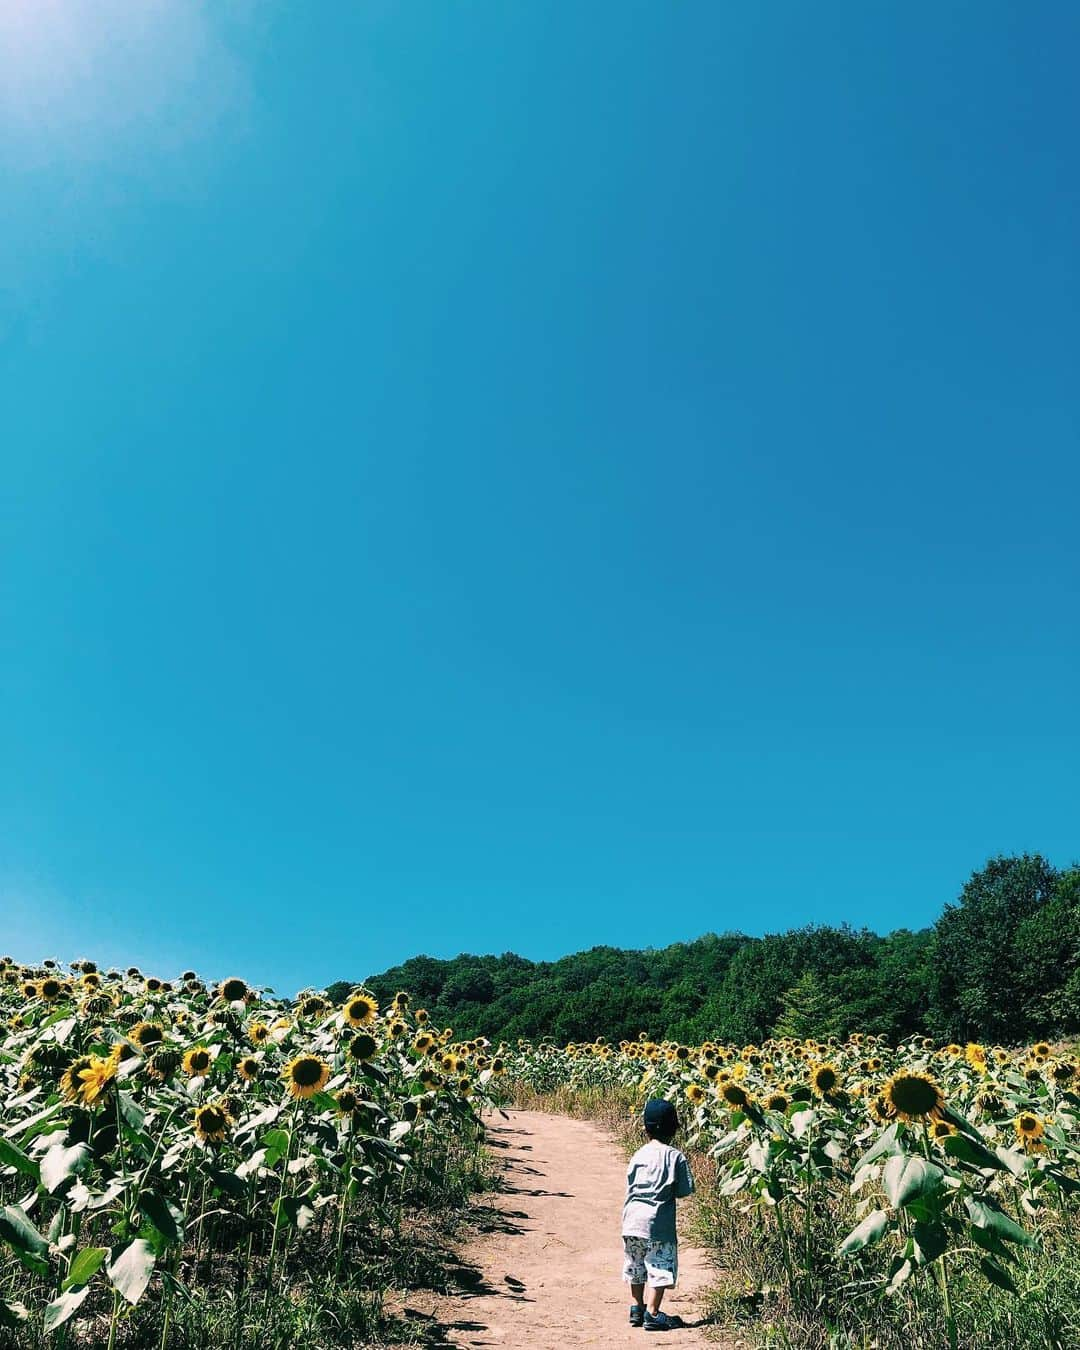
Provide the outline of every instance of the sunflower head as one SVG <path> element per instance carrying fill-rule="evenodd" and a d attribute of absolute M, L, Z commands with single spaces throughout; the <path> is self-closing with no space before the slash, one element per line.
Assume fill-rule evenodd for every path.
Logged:
<path fill-rule="evenodd" d="M 791 1102 L 785 1092 L 779 1090 L 771 1091 L 765 1099 L 763 1105 L 766 1110 L 780 1114 L 785 1114 Z"/>
<path fill-rule="evenodd" d="M 869 1110 L 872 1117 L 879 1124 L 887 1124 L 896 1118 L 896 1111 L 885 1094 L 881 1093 L 872 1099 L 869 1106 Z"/>
<path fill-rule="evenodd" d="M 92 1062 L 92 1056 L 86 1055 L 78 1058 L 65 1070 L 60 1079 L 60 1090 L 65 1099 L 74 1103 L 80 1096 L 82 1085 L 81 1073 L 91 1068 Z"/>
<path fill-rule="evenodd" d="M 415 1014 L 415 1020 L 420 1025 L 426 1024 L 429 1020 L 429 1014 L 426 1009 L 418 1009 Z"/>
<path fill-rule="evenodd" d="M 248 1038 L 253 1045 L 258 1046 L 262 1045 L 268 1038 L 270 1034 L 270 1028 L 266 1023 L 259 1021 L 251 1023 L 248 1027 L 247 1032 Z"/>
<path fill-rule="evenodd" d="M 154 1051 L 147 1062 L 147 1070 L 151 1076 L 161 1081 L 167 1080 L 181 1065 L 182 1057 L 178 1049 L 168 1046 L 164 1046 Z"/>
<path fill-rule="evenodd" d="M 378 1012 L 378 1004 L 373 997 L 365 993 L 360 993 L 352 996 L 346 1001 L 343 1011 L 346 1020 L 350 1026 L 357 1027 L 370 1025 L 376 1019 Z"/>
<path fill-rule="evenodd" d="M 129 1034 L 129 1039 L 141 1051 L 145 1053 L 164 1040 L 164 1032 L 162 1026 L 156 1022 L 143 1021 L 138 1023 Z"/>
<path fill-rule="evenodd" d="M 350 1115 L 358 1109 L 361 1097 L 355 1088 L 347 1086 L 337 1092 L 335 1099 L 337 1110 L 344 1115 Z"/>
<path fill-rule="evenodd" d="M 215 1104 L 204 1104 L 196 1109 L 194 1117 L 194 1126 L 197 1137 L 203 1142 L 224 1142 L 228 1128 L 232 1123 L 232 1117 L 226 1109 L 226 1103 L 220 1102 Z"/>
<path fill-rule="evenodd" d="M 222 982 L 220 989 L 220 997 L 227 1002 L 241 1002 L 247 999 L 249 990 L 245 981 L 238 977 L 231 977 Z"/>
<path fill-rule="evenodd" d="M 374 1058 L 378 1051 L 378 1044 L 374 1037 L 367 1033 L 362 1032 L 352 1038 L 349 1047 L 349 1053 L 351 1057 L 363 1063 L 369 1061 Z"/>
<path fill-rule="evenodd" d="M 1044 1041 L 1040 1041 L 1032 1045 L 1031 1050 L 1031 1055 L 1036 1059 L 1041 1060 L 1050 1057 L 1051 1049 L 1050 1044 Z"/>
<path fill-rule="evenodd" d="M 237 1064 L 237 1072 L 241 1079 L 246 1082 L 251 1082 L 257 1077 L 259 1070 L 259 1060 L 255 1056 L 250 1055 L 241 1057 Z"/>
<path fill-rule="evenodd" d="M 720 1095 L 730 1108 L 744 1111 L 751 1105 L 753 1100 L 751 1094 L 739 1083 L 732 1078 L 722 1084 L 720 1088 Z"/>
<path fill-rule="evenodd" d="M 192 1077 L 205 1075 L 211 1069 L 213 1061 L 211 1054 L 206 1046 L 200 1045 L 188 1050 L 183 1057 L 183 1066 L 185 1073 Z"/>
<path fill-rule="evenodd" d="M 399 1013 L 403 1013 L 409 1008 L 410 1002 L 410 997 L 405 991 L 400 991 L 395 994 L 393 1001 L 393 1006 Z"/>
<path fill-rule="evenodd" d="M 300 1015 L 306 1018 L 317 1018 L 326 1012 L 329 1006 L 327 1000 L 318 995 L 312 995 L 302 1000 L 299 1009 Z"/>
<path fill-rule="evenodd" d="M 938 1119 L 931 1122 L 929 1126 L 929 1131 L 932 1139 L 939 1141 L 957 1133 L 957 1128 L 948 1121 L 944 1119 Z"/>
<path fill-rule="evenodd" d="M 934 1120 L 939 1119 L 945 1104 L 941 1090 L 937 1083 L 930 1075 L 920 1071 L 901 1070 L 892 1076 L 885 1085 L 882 1094 L 896 1116 L 905 1121 Z"/>
<path fill-rule="evenodd" d="M 830 1062 L 823 1062 L 814 1066 L 811 1071 L 811 1085 L 815 1093 L 822 1097 L 827 1097 L 839 1087 L 840 1075 L 836 1065 Z"/>
<path fill-rule="evenodd" d="M 281 1073 L 290 1094 L 296 1100 L 310 1098 L 323 1089 L 330 1077 L 330 1067 L 322 1059 L 310 1054 L 302 1054 L 291 1061 Z"/>
<path fill-rule="evenodd" d="M 705 1090 L 698 1083 L 691 1083 L 686 1088 L 686 1097 L 693 1105 L 699 1105 L 705 1100 L 706 1096 Z"/>
<path fill-rule="evenodd" d="M 1028 1154 L 1044 1154 L 1047 1150 L 1045 1135 L 1045 1126 L 1046 1122 L 1030 1112 L 1023 1112 L 1015 1119 L 1014 1126 L 1018 1141 Z"/>

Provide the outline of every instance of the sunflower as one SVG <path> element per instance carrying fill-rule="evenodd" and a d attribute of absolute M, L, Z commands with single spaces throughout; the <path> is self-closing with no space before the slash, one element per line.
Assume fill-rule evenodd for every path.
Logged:
<path fill-rule="evenodd" d="M 822 1097 L 826 1097 L 837 1089 L 840 1079 L 839 1069 L 832 1062 L 824 1062 L 814 1066 L 811 1071 L 811 1084 L 815 1093 Z"/>
<path fill-rule="evenodd" d="M 896 1118 L 896 1111 L 884 1093 L 875 1097 L 870 1103 L 869 1110 L 872 1117 L 877 1123 L 884 1125 Z"/>
<path fill-rule="evenodd" d="M 145 1052 L 164 1041 L 164 1032 L 160 1023 L 144 1021 L 137 1024 L 129 1034 L 129 1039 L 141 1051 Z"/>
<path fill-rule="evenodd" d="M 115 1077 L 119 1061 L 119 1048 L 118 1044 L 107 1057 L 90 1056 L 90 1063 L 77 1073 L 80 1082 L 79 1096 L 84 1105 L 93 1105 L 97 1103 Z"/>
<path fill-rule="evenodd" d="M 101 983 L 101 976 L 95 972 L 88 972 L 81 977 L 80 984 L 84 989 L 90 990 L 94 990 L 100 987 Z"/>
<path fill-rule="evenodd" d="M 197 980 L 197 973 L 192 970 L 186 970 L 181 974 L 180 979 L 185 983 L 189 983 Z"/>
<path fill-rule="evenodd" d="M 203 1142 L 223 1142 L 228 1128 L 232 1123 L 232 1117 L 226 1109 L 224 1103 L 204 1104 L 196 1109 L 194 1117 L 194 1126 L 197 1137 Z"/>
<path fill-rule="evenodd" d="M 734 1109 L 745 1111 L 753 1102 L 752 1096 L 740 1084 L 733 1080 L 728 1080 L 721 1085 L 720 1095 L 727 1104 Z"/>
<path fill-rule="evenodd" d="M 70 1102 L 75 1102 L 80 1096 L 82 1087 L 81 1072 L 92 1068 L 92 1056 L 86 1055 L 77 1059 L 65 1070 L 60 1079 L 60 1090 L 63 1096 Z"/>
<path fill-rule="evenodd" d="M 1051 1076 L 1058 1085 L 1068 1084 L 1075 1075 L 1076 1067 L 1074 1063 L 1068 1060 L 1057 1060 L 1051 1068 Z"/>
<path fill-rule="evenodd" d="M 308 1099 L 324 1088 L 330 1076 L 330 1067 L 322 1060 L 312 1054 L 302 1054 L 291 1061 L 281 1073 L 290 1094 L 294 1099 Z"/>
<path fill-rule="evenodd" d="M 253 1056 L 244 1056 L 237 1062 L 237 1073 L 245 1082 L 251 1082 L 257 1077 L 259 1069 L 259 1061 L 257 1057 Z"/>
<path fill-rule="evenodd" d="M 145 981 L 145 987 L 148 993 L 157 993 L 162 991 L 162 981 L 155 977 L 148 977 Z"/>
<path fill-rule="evenodd" d="M 1037 1059 L 1044 1059 L 1050 1057 L 1051 1049 L 1050 1044 L 1044 1041 L 1040 1041 L 1032 1045 L 1031 1050 L 1031 1055 Z"/>
<path fill-rule="evenodd" d="M 261 1021 L 251 1022 L 247 1029 L 247 1035 L 250 1042 L 256 1046 L 262 1045 L 268 1038 L 270 1034 L 270 1029 L 268 1025 Z"/>
<path fill-rule="evenodd" d="M 25 998 L 29 999 L 33 999 L 37 997 L 39 992 L 38 983 L 34 980 L 24 980 L 22 987 L 22 992 Z"/>
<path fill-rule="evenodd" d="M 1042 1139 L 1046 1131 L 1045 1122 L 1036 1115 L 1034 1111 L 1022 1111 L 1012 1123 L 1012 1127 L 1017 1133 L 1017 1139 L 1029 1153 L 1046 1153 L 1046 1146 Z"/>
<path fill-rule="evenodd" d="M 491 1063 L 491 1071 L 493 1075 L 498 1076 L 506 1073 L 506 1064 L 503 1058 L 496 1056 Z"/>
<path fill-rule="evenodd" d="M 378 1004 L 372 996 L 363 993 L 351 996 L 346 1002 L 343 1011 L 346 1020 L 350 1026 L 357 1027 L 370 1025 L 375 1020 L 378 1013 Z"/>
<path fill-rule="evenodd" d="M 470 1079 L 466 1077 L 460 1077 L 456 1086 L 459 1095 L 466 1098 L 470 1097 L 473 1093 L 473 1085 Z"/>
<path fill-rule="evenodd" d="M 687 1099 L 694 1105 L 699 1105 L 705 1100 L 706 1096 L 705 1090 L 698 1083 L 690 1083 L 685 1090 Z"/>
<path fill-rule="evenodd" d="M 944 1119 L 939 1119 L 932 1122 L 929 1127 L 930 1136 L 935 1140 L 942 1140 L 957 1133 L 957 1128 L 948 1121 Z"/>
<path fill-rule="evenodd" d="M 336 1093 L 335 1098 L 337 1109 L 341 1114 L 352 1114 L 358 1109 L 360 1102 L 360 1095 L 354 1087 L 345 1086 Z"/>
<path fill-rule="evenodd" d="M 349 1047 L 349 1053 L 353 1058 L 363 1062 L 367 1062 L 374 1058 L 379 1049 L 378 1044 L 374 1037 L 366 1033 L 361 1033 L 353 1037 Z"/>
<path fill-rule="evenodd" d="M 224 981 L 220 987 L 220 997 L 227 1002 L 242 1002 L 247 999 L 249 992 L 248 986 L 244 980 L 238 977 L 230 977 Z"/>
<path fill-rule="evenodd" d="M 165 1081 L 181 1066 L 182 1057 L 178 1049 L 166 1046 L 155 1051 L 147 1062 L 147 1071 L 151 1076 L 160 1081 Z"/>
<path fill-rule="evenodd" d="M 944 1097 L 936 1081 L 928 1074 L 914 1070 L 901 1070 L 893 1075 L 884 1086 L 882 1095 L 896 1116 L 907 1122 L 939 1119 L 944 1108 Z"/>
<path fill-rule="evenodd" d="M 763 1104 L 765 1110 L 781 1114 L 785 1114 L 791 1102 L 785 1092 L 778 1090 L 773 1090 L 765 1099 Z"/>
<path fill-rule="evenodd" d="M 429 1013 L 424 1009 L 418 1009 L 415 1014 L 415 1020 L 420 1025 L 426 1024 L 429 1020 Z"/>
<path fill-rule="evenodd" d="M 204 1075 L 212 1068 L 212 1056 L 206 1046 L 200 1045 L 187 1051 L 183 1057 L 183 1069 L 190 1076 L 199 1076 Z"/>
<path fill-rule="evenodd" d="M 413 1050 L 420 1054 L 426 1054 L 431 1051 L 435 1044 L 434 1038 L 429 1033 L 422 1033 L 416 1037 L 413 1046 Z"/>
<path fill-rule="evenodd" d="M 976 1104 L 980 1111 L 989 1116 L 1000 1116 L 1005 1110 L 1004 1102 L 997 1092 L 989 1089 L 980 1093 L 976 1098 Z"/>
<path fill-rule="evenodd" d="M 987 1051 L 981 1044 L 969 1042 L 965 1050 L 965 1058 L 970 1066 L 980 1072 L 985 1072 L 987 1067 Z"/>
<path fill-rule="evenodd" d="M 388 1029 L 389 1035 L 393 1038 L 398 1038 L 405 1034 L 407 1028 L 406 1023 L 399 1019 L 396 1019 L 390 1022 Z"/>
<path fill-rule="evenodd" d="M 436 1071 L 428 1067 L 425 1067 L 420 1070 L 418 1077 L 419 1082 L 426 1087 L 434 1087 L 440 1085 L 441 1079 Z"/>

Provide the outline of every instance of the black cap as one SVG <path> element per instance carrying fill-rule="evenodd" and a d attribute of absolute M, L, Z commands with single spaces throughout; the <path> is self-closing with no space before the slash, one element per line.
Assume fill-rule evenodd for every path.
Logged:
<path fill-rule="evenodd" d="M 653 1134 L 670 1137 L 675 1134 L 679 1126 L 678 1116 L 673 1104 L 663 1099 L 652 1099 L 645 1104 L 643 1115 L 643 1120 L 646 1130 Z"/>

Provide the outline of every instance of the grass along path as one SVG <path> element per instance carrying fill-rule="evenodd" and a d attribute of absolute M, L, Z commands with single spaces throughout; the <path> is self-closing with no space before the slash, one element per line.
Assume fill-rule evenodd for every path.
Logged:
<path fill-rule="evenodd" d="M 702 1325 L 701 1301 L 712 1276 L 707 1254 L 685 1243 L 680 1243 L 680 1283 L 665 1299 L 663 1308 L 687 1321 L 687 1328 L 658 1336 L 628 1327 L 629 1292 L 621 1283 L 620 1218 L 625 1186 L 625 1157 L 615 1140 L 592 1122 L 532 1111 L 511 1111 L 507 1121 L 496 1113 L 488 1118 L 490 1147 L 502 1169 L 502 1189 L 494 1196 L 490 1230 L 467 1246 L 462 1259 L 478 1273 L 474 1286 L 451 1298 L 439 1299 L 430 1309 L 445 1331 L 445 1345 L 457 1347 L 525 1347 L 548 1350 L 558 1347 L 617 1347 L 669 1342 L 681 1347 L 734 1347 L 738 1342 L 718 1342 Z"/>

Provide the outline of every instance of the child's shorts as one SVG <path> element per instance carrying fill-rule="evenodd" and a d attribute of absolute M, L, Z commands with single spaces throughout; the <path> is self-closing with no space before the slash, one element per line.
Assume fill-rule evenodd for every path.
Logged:
<path fill-rule="evenodd" d="M 678 1267 L 677 1244 L 673 1242 L 657 1242 L 641 1237 L 623 1236 L 624 1258 L 623 1280 L 632 1284 L 645 1284 L 654 1288 L 674 1286 L 677 1282 Z"/>

